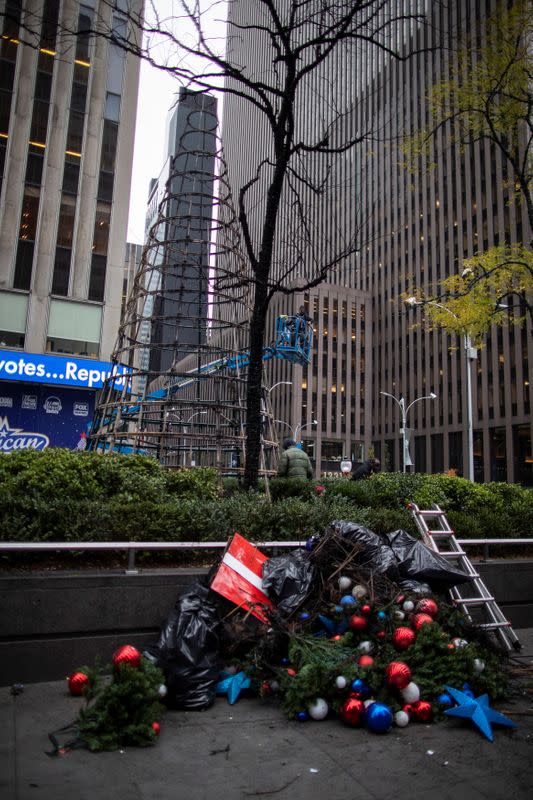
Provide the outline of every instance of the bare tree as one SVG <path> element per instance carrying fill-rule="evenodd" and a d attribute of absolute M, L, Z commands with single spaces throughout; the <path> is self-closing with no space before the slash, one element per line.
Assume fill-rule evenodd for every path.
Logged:
<path fill-rule="evenodd" d="M 325 245 L 320 239 L 318 218 L 327 199 L 335 210 L 337 163 L 358 145 L 378 135 L 352 91 L 345 91 L 351 73 L 364 59 L 369 77 L 368 90 L 379 69 L 379 53 L 391 60 L 405 60 L 422 51 L 413 45 L 415 30 L 427 24 L 422 0 L 256 0 L 229 0 L 226 50 L 221 41 L 210 36 L 208 22 L 225 12 L 226 4 L 216 0 L 180 0 L 172 5 L 175 11 L 171 19 L 165 17 L 163 7 L 152 0 L 145 17 L 118 0 L 103 0 L 104 6 L 121 11 L 129 25 L 116 26 L 108 13 L 100 13 L 87 36 L 104 36 L 127 51 L 172 74 L 194 91 L 223 91 L 227 102 L 236 101 L 245 114 L 245 121 L 262 131 L 250 176 L 235 191 L 236 212 L 248 265 L 247 279 L 253 288 L 249 335 L 250 356 L 247 374 L 246 486 L 256 485 L 260 456 L 262 371 L 269 305 L 276 293 L 302 292 L 321 283 L 335 269 L 349 264 L 349 258 L 360 246 L 356 229 L 344 232 L 339 225 L 338 237 Z M 255 139 L 257 131 L 251 127 L 246 134 Z M 306 117 L 312 104 L 312 125 Z M 63 35 L 75 35 L 65 27 Z M 31 28 L 26 33 L 31 44 Z"/>

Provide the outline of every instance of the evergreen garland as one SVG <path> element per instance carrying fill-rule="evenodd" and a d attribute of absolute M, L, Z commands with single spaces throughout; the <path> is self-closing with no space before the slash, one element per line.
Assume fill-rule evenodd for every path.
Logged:
<path fill-rule="evenodd" d="M 86 695 L 87 705 L 80 711 L 78 722 L 79 737 L 91 751 L 115 750 L 122 746 L 147 746 L 152 745 L 157 734 L 152 727 L 153 722 L 158 721 L 163 711 L 163 707 L 159 701 L 159 688 L 164 682 L 163 673 L 149 661 L 143 658 L 139 667 L 123 664 L 113 670 L 111 682 L 105 677 L 105 671 L 97 669 L 85 670 L 89 678 L 89 685 Z"/>

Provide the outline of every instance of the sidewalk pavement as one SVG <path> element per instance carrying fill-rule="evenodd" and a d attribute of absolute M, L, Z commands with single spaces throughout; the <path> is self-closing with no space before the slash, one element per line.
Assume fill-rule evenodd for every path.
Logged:
<path fill-rule="evenodd" d="M 4 800 L 193 800 L 244 800 L 261 797 L 289 800 L 324 798 L 333 800 L 411 800 L 415 795 L 433 800 L 524 800 L 533 798 L 533 695 L 525 692 L 525 685 L 533 686 L 533 628 L 517 631 L 524 647 L 517 660 L 530 671 L 526 681 L 516 684 L 509 700 L 496 706 L 519 724 L 516 731 L 494 725 L 494 743 L 488 742 L 472 724 L 455 718 L 434 725 L 413 724 L 381 736 L 362 729 L 347 728 L 336 719 L 301 723 L 287 720 L 276 705 L 242 697 L 233 707 L 222 696 L 207 712 L 167 712 L 161 720 L 161 734 L 155 747 L 97 754 L 78 749 L 52 759 L 44 753 L 51 748 L 46 734 L 72 721 L 82 700 L 68 696 L 64 682 L 30 684 L 15 698 L 7 687 L 0 689 L 0 797 Z"/>

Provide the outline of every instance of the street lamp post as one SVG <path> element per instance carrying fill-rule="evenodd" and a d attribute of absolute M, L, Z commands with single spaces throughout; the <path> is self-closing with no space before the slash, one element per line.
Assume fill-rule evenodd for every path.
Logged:
<path fill-rule="evenodd" d="M 474 457 L 473 434 L 473 410 L 472 387 L 472 364 L 477 358 L 477 349 L 473 347 L 470 333 L 465 330 L 462 334 L 466 365 L 466 387 L 467 409 L 467 457 L 468 461 L 467 474 L 467 478 L 474 483 Z M 405 302 L 410 306 L 431 305 L 439 308 L 458 320 L 458 316 L 446 306 L 435 301 L 421 301 L 414 297 L 408 297 Z"/>
<path fill-rule="evenodd" d="M 410 409 L 417 403 L 423 400 L 435 400 L 437 396 L 433 391 L 428 395 L 422 396 L 415 399 L 410 404 L 406 406 L 405 400 L 401 395 L 399 398 L 389 393 L 381 391 L 380 394 L 390 398 L 397 404 L 400 410 L 402 426 L 400 430 L 402 437 L 403 456 L 402 461 L 403 471 L 405 474 L 407 466 L 412 466 L 409 450 L 410 431 L 407 427 L 407 416 Z"/>
<path fill-rule="evenodd" d="M 197 411 L 192 414 L 188 419 L 183 422 L 183 432 L 184 436 L 187 436 L 188 432 L 187 428 L 184 426 L 187 426 L 193 418 L 199 415 L 206 415 L 208 411 Z M 192 467 L 196 465 L 193 463 L 192 452 L 192 438 L 189 443 L 189 466 Z M 184 449 L 183 456 L 183 466 L 186 466 L 186 452 Z M 186 442 L 185 445 L 186 448 Z"/>

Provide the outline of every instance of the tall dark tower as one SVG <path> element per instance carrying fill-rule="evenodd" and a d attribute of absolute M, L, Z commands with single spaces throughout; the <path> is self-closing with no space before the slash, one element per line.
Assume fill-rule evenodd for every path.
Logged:
<path fill-rule="evenodd" d="M 206 340 L 205 324 L 207 303 L 209 260 L 209 247 L 213 208 L 212 204 L 216 142 L 217 100 L 211 96 L 181 88 L 177 107 L 170 121 L 168 145 L 170 191 L 167 195 L 158 233 L 158 239 L 163 245 L 161 256 L 166 267 L 161 271 L 161 282 L 154 300 L 154 314 L 151 333 L 150 370 L 156 373 L 166 372 L 184 355 L 179 353 L 179 347 L 202 346 Z M 149 197 L 156 197 L 160 188 L 156 182 Z"/>

